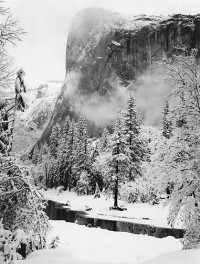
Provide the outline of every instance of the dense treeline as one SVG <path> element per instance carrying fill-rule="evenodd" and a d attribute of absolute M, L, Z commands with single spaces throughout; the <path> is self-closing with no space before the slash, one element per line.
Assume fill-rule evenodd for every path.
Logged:
<path fill-rule="evenodd" d="M 77 124 L 67 116 L 62 131 L 58 123 L 53 127 L 48 146 L 46 143 L 39 149 L 37 145 L 34 149 L 32 160 L 37 166 L 38 179 L 48 188 L 56 187 L 62 185 L 66 189 L 74 189 L 77 193 L 94 194 L 97 189 L 105 189 L 107 191 L 112 190 L 115 195 L 115 201 L 114 205 L 117 207 L 117 202 L 120 182 L 129 181 L 133 180 L 141 175 L 142 161 L 148 160 L 149 152 L 146 142 L 140 137 L 140 133 L 142 121 L 137 111 L 133 96 L 131 94 L 127 105 L 127 109 L 123 113 L 120 109 L 114 123 L 114 131 L 111 135 L 105 126 L 103 130 L 101 138 L 97 139 L 92 139 L 88 138 L 87 124 L 85 119 L 81 116 Z"/>
<path fill-rule="evenodd" d="M 189 51 L 183 46 L 178 55 L 173 57 L 173 61 L 165 59 L 160 63 L 160 67 L 164 69 L 163 80 L 171 88 L 171 92 L 167 98 L 163 111 L 163 119 L 160 128 L 143 127 L 140 114 L 136 110 L 134 99 L 131 94 L 125 111 L 119 109 L 115 121 L 112 135 L 105 127 L 100 138 L 96 139 L 89 139 L 87 133 L 87 126 L 85 120 L 82 116 L 77 123 L 67 117 L 62 132 L 58 124 L 53 128 L 49 145 L 43 145 L 40 150 L 36 146 L 33 157 L 33 161 L 37 166 L 37 174 L 42 183 L 47 187 L 54 187 L 63 185 L 65 189 L 74 189 L 77 193 L 94 194 L 97 188 L 113 195 L 114 199 L 114 208 L 118 208 L 118 198 L 131 202 L 143 202 L 160 203 L 161 197 L 165 197 L 165 203 L 170 205 L 170 212 L 168 218 L 169 222 L 173 227 L 177 220 L 181 220 L 186 231 L 183 243 L 185 248 L 192 248 L 200 246 L 200 231 L 199 227 L 200 219 L 200 166 L 200 132 L 200 81 L 199 70 L 196 59 L 197 50 Z"/>

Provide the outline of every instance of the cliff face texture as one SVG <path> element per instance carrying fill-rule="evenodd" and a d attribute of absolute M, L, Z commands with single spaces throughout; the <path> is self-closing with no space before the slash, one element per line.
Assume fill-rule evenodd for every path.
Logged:
<path fill-rule="evenodd" d="M 57 122 L 62 125 L 63 119 L 68 115 L 72 118 L 76 119 L 80 114 L 84 114 L 89 121 L 89 128 L 90 136 L 94 136 L 98 131 L 98 125 L 105 125 L 101 122 L 97 122 L 98 114 L 96 119 L 90 112 L 95 112 L 95 102 L 99 106 L 99 101 L 106 102 L 112 100 L 112 96 L 119 99 L 116 95 L 116 87 L 119 86 L 125 89 L 129 88 L 132 82 L 146 70 L 155 61 L 160 60 L 162 56 L 170 56 L 177 50 L 176 47 L 182 43 L 187 44 L 188 48 L 195 48 L 200 49 L 200 15 L 192 16 L 178 14 L 165 18 L 156 16 L 148 17 L 144 15 L 131 17 L 126 16 L 99 9 L 85 9 L 78 13 L 73 19 L 68 37 L 66 51 L 66 79 L 59 96 L 51 119 L 42 137 L 42 140 L 48 137 L 52 127 Z M 86 107 L 86 101 L 90 107 Z M 103 119 L 103 117 L 100 113 L 99 116 Z M 104 117 L 108 122 L 107 116 Z"/>

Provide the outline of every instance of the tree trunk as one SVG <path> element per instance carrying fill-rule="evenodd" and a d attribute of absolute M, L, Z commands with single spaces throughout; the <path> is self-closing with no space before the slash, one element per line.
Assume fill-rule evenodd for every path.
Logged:
<path fill-rule="evenodd" d="M 118 177 L 117 175 L 115 181 L 114 196 L 114 207 L 118 207 Z"/>
<path fill-rule="evenodd" d="M 116 174 L 115 184 L 114 191 L 114 207 L 118 207 L 118 175 L 119 171 L 118 160 L 116 162 L 116 169 L 115 167 L 116 172 L 115 170 Z M 117 148 L 117 154 L 119 154 L 119 145 Z"/>

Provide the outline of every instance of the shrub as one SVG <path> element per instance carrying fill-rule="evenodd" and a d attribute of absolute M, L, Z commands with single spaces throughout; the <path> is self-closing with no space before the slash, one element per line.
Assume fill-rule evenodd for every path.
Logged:
<path fill-rule="evenodd" d="M 154 204 L 159 202 L 159 197 L 149 186 L 147 181 L 143 180 L 140 179 L 133 182 L 128 182 L 121 185 L 120 194 L 120 198 L 125 201 L 129 203 L 138 203 L 136 202 L 143 203 L 150 203 Z"/>
<path fill-rule="evenodd" d="M 45 248 L 46 238 L 47 232 L 49 228 L 48 219 L 44 211 L 45 205 L 44 200 L 42 196 L 39 192 L 34 185 L 34 181 L 30 172 L 29 167 L 24 166 L 17 158 L 13 157 L 1 157 L 0 160 L 1 164 L 0 169 L 0 215 L 3 219 L 3 223 L 5 228 L 10 230 L 13 232 L 18 229 L 22 229 L 25 233 L 29 235 L 30 240 L 35 248 Z"/>

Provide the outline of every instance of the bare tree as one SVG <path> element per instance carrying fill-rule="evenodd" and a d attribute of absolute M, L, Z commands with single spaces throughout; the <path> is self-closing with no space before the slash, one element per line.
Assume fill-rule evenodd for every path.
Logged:
<path fill-rule="evenodd" d="M 4 1 L 0 1 L 0 52 L 0 85 L 1 87 L 5 87 L 7 85 L 8 81 L 12 76 L 14 73 L 12 59 L 9 55 L 7 51 L 7 46 L 10 44 L 14 46 L 15 46 L 17 42 L 21 40 L 21 36 L 26 33 L 25 32 L 22 28 L 18 26 L 18 21 L 14 18 L 13 17 L 9 8 L 7 8 L 3 7 Z"/>

